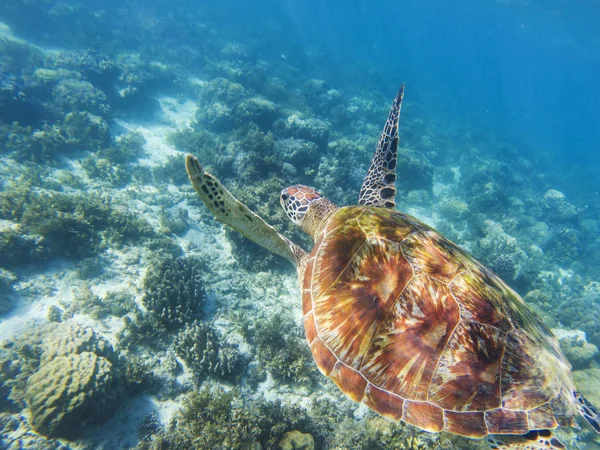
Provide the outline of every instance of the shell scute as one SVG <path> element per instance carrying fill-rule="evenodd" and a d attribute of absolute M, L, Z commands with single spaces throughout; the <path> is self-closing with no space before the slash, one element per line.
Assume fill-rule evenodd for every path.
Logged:
<path fill-rule="evenodd" d="M 450 285 L 450 289 L 461 306 L 462 315 L 465 320 L 469 320 L 484 324 L 493 326 L 506 333 L 508 333 L 513 327 L 504 310 L 505 297 L 508 292 L 494 282 L 496 280 L 475 266 L 457 275 Z"/>
<path fill-rule="evenodd" d="M 356 402 L 361 402 L 364 396 L 367 385 L 366 379 L 357 371 L 338 361 L 330 375 L 330 377 L 343 392 Z"/>
<path fill-rule="evenodd" d="M 361 248 L 355 252 L 352 259 L 345 267 L 327 291 L 320 296 L 312 295 L 317 327 L 324 343 L 344 362 L 353 368 L 358 369 L 381 322 L 412 276 L 412 269 L 404 257 L 399 244 L 387 242 L 381 239 L 369 238 Z M 328 256 L 321 258 L 327 260 Z"/>
<path fill-rule="evenodd" d="M 446 285 L 422 276 L 413 278 L 393 308 L 383 320 L 366 356 L 361 372 L 377 386 L 395 393 L 407 399 L 418 400 L 426 400 L 429 386 L 440 355 L 454 329 L 460 321 L 459 308 Z"/>
<path fill-rule="evenodd" d="M 500 408 L 485 412 L 485 420 L 490 434 L 526 434 L 529 430 L 526 412 Z"/>
<path fill-rule="evenodd" d="M 469 260 L 466 254 L 437 233 L 431 230 L 424 230 L 424 231 L 413 233 L 407 237 L 402 243 L 403 250 L 408 260 L 411 264 L 416 273 L 423 273 L 435 279 L 446 283 L 450 283 L 454 279 L 458 273 L 464 271 Z"/>
<path fill-rule="evenodd" d="M 501 374 L 502 405 L 506 408 L 528 410 L 548 402 L 558 394 L 557 386 L 550 382 L 556 379 L 553 375 L 564 369 L 560 367 L 561 361 L 557 359 L 543 347 L 539 347 L 531 337 L 521 329 L 516 329 L 507 336 Z"/>
<path fill-rule="evenodd" d="M 558 424 L 555 419 L 553 410 L 549 403 L 547 403 L 536 408 L 532 410 L 528 411 L 528 421 L 530 429 L 552 429 L 557 428 Z"/>
<path fill-rule="evenodd" d="M 473 438 L 482 438 L 488 434 L 488 430 L 485 421 L 485 416 L 483 412 L 465 412 L 445 411 L 445 426 L 444 430 L 453 433 L 459 434 Z"/>
<path fill-rule="evenodd" d="M 430 432 L 441 432 L 444 428 L 444 411 L 439 407 L 427 402 L 419 402 L 406 400 L 404 404 L 404 413 L 403 420 L 408 423 Z"/>
<path fill-rule="evenodd" d="M 500 372 L 506 335 L 494 327 L 471 322 L 466 322 L 458 326 L 441 357 L 429 391 L 429 400 L 446 409 L 458 411 L 483 411 L 501 407 L 500 380 Z"/>
<path fill-rule="evenodd" d="M 384 390 L 380 389 L 369 383 L 367 387 L 363 401 L 365 405 L 379 412 L 379 414 L 392 420 L 398 421 L 402 419 L 403 415 L 403 411 L 404 399 L 401 397 Z"/>
<path fill-rule="evenodd" d="M 310 345 L 310 348 L 314 359 L 319 369 L 325 376 L 329 376 L 334 367 L 338 360 L 336 356 L 325 346 L 319 337 L 316 337 Z"/>

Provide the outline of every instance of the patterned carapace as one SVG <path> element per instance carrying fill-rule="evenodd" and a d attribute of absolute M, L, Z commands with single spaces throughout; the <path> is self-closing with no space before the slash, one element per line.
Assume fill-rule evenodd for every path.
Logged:
<path fill-rule="evenodd" d="M 303 278 L 303 310 L 306 335 L 313 355 L 321 371 L 332 379 L 351 398 L 390 418 L 404 421 L 430 431 L 447 431 L 478 438 L 491 434 L 524 434 L 533 429 L 548 429 L 571 424 L 575 411 L 571 398 L 574 387 L 569 381 L 569 366 L 543 323 L 527 309 L 521 298 L 491 272 L 455 245 L 424 224 L 409 216 L 394 211 L 357 206 L 341 208 L 329 220 L 315 243 Z"/>

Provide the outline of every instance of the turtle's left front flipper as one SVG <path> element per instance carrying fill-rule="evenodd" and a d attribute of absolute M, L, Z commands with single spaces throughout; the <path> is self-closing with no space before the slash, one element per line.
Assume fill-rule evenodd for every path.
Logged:
<path fill-rule="evenodd" d="M 188 154 L 186 158 L 186 171 L 193 186 L 200 198 L 217 219 L 231 227 L 242 235 L 270 251 L 283 257 L 295 264 L 299 264 L 306 254 L 303 249 L 280 234 L 260 217 L 237 199 L 228 191 L 216 177 L 206 171 L 195 157 Z"/>
<path fill-rule="evenodd" d="M 358 201 L 359 205 L 391 208 L 395 208 L 395 195 L 396 191 L 395 187 L 397 155 L 397 151 L 399 139 L 398 134 L 398 125 L 404 92 L 404 84 L 402 84 L 394 100 L 375 152 L 361 188 Z"/>

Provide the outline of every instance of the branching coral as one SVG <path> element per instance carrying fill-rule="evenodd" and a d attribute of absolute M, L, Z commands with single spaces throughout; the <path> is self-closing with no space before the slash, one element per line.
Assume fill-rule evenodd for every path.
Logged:
<path fill-rule="evenodd" d="M 274 316 L 266 320 L 260 320 L 256 325 L 254 332 L 254 339 L 257 349 L 257 355 L 261 366 L 270 372 L 276 379 L 287 382 L 308 383 L 318 379 L 319 375 L 307 345 L 301 331 L 290 319 L 283 316 Z"/>
<path fill-rule="evenodd" d="M 175 349 L 177 353 L 186 363 L 192 370 L 196 376 L 201 377 L 206 374 L 215 376 L 218 378 L 228 379 L 238 375 L 240 370 L 241 360 L 238 350 L 233 346 L 224 343 L 219 334 L 210 324 L 196 322 L 186 325 L 186 328 L 179 333 L 175 341 Z"/>
<path fill-rule="evenodd" d="M 150 267 L 144 281 L 144 305 L 168 328 L 177 328 L 191 322 L 202 313 L 202 306 L 206 296 L 201 277 L 199 262 L 193 258 L 176 258 L 159 261 Z"/>

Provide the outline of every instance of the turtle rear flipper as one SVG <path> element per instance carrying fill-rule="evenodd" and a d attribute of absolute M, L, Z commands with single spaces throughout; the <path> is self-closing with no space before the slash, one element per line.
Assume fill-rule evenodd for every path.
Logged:
<path fill-rule="evenodd" d="M 189 153 L 186 157 L 186 170 L 191 183 L 201 199 L 216 219 L 228 225 L 244 236 L 268 250 L 283 257 L 296 264 L 307 254 L 303 249 L 283 236 L 261 218 L 233 196 L 216 177 L 205 171 L 197 159 Z"/>
<path fill-rule="evenodd" d="M 577 403 L 577 406 L 580 413 L 596 432 L 600 434 L 600 414 L 596 408 L 579 392 L 575 391 L 574 396 Z"/>
<path fill-rule="evenodd" d="M 555 438 L 550 430 L 533 430 L 524 435 L 493 435 L 488 437 L 487 441 L 491 449 L 496 450 L 565 450 L 566 446 L 560 442 L 557 438 Z"/>
<path fill-rule="evenodd" d="M 398 134 L 398 124 L 404 92 L 404 84 L 402 84 L 395 98 L 393 103 L 369 168 L 361 187 L 358 203 L 358 205 L 391 208 L 395 208 L 395 195 L 396 191 L 395 187 L 397 155 L 397 151 L 399 139 Z"/>

